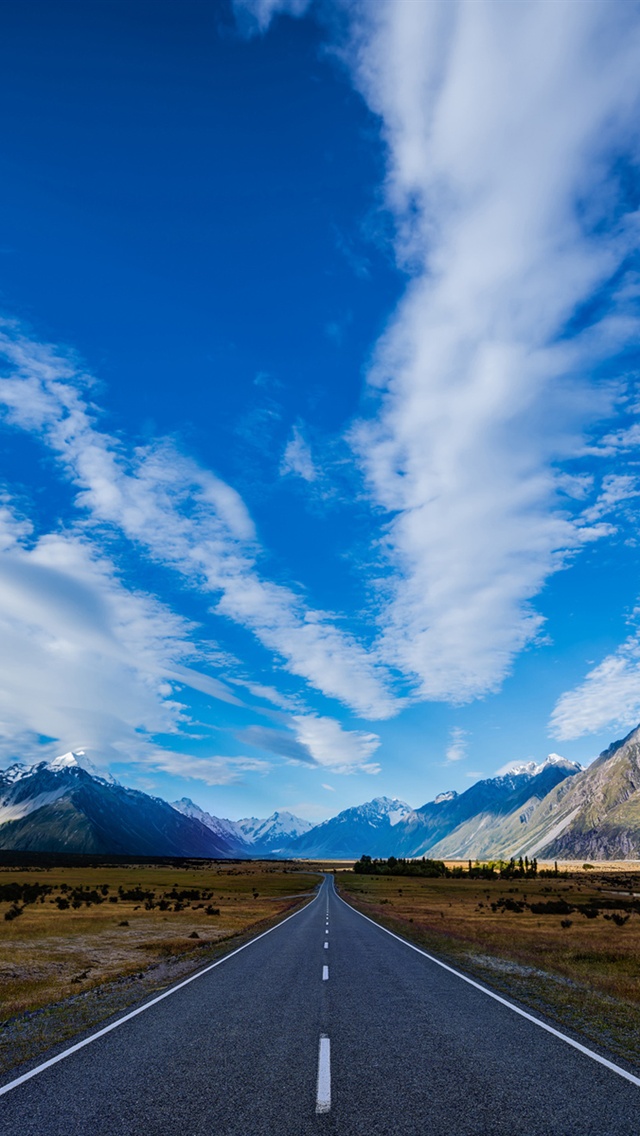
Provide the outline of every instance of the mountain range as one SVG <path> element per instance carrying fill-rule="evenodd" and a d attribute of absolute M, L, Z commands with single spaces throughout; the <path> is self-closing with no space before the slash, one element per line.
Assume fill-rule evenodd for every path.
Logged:
<path fill-rule="evenodd" d="M 352 859 L 361 855 L 447 858 L 451 859 L 504 858 L 526 854 L 544 859 L 609 859 L 640 858 L 640 730 L 638 726 L 625 738 L 612 744 L 586 769 L 553 753 L 539 764 L 529 762 L 511 767 L 500 775 L 479 781 L 463 793 L 445 792 L 416 810 L 398 799 L 379 797 L 315 825 L 282 809 L 265 819 L 251 817 L 235 821 L 211 815 L 188 798 L 171 803 L 122 785 L 93 766 L 82 750 L 30 766 L 16 763 L 0 773 L 0 850 L 221 858 L 268 858 Z"/>

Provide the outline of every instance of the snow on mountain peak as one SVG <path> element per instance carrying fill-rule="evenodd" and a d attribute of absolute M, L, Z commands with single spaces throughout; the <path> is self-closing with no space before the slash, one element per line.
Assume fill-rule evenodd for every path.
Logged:
<path fill-rule="evenodd" d="M 315 826 L 312 823 L 296 816 L 286 810 L 281 810 L 275 812 L 266 819 L 254 818 L 243 818 L 237 822 L 246 839 L 257 844 L 265 840 L 269 842 L 284 837 L 296 837 L 305 833 Z"/>
<path fill-rule="evenodd" d="M 405 802 L 398 799 L 391 799 L 387 797 L 379 797 L 368 802 L 354 811 L 359 812 L 368 819 L 372 818 L 379 819 L 387 818 L 391 826 L 394 826 L 413 814 L 411 807 Z"/>
<path fill-rule="evenodd" d="M 85 750 L 69 751 L 69 752 L 59 756 L 46 764 L 46 768 L 52 772 L 59 772 L 72 769 L 80 769 L 101 780 L 111 784 L 117 784 L 115 778 L 107 772 L 98 768 L 86 755 Z"/>
<path fill-rule="evenodd" d="M 434 799 L 434 803 L 439 804 L 448 801 L 456 799 L 458 795 L 457 791 L 451 790 L 438 794 Z"/>
<path fill-rule="evenodd" d="M 215 834 L 221 836 L 225 839 L 245 844 L 246 838 L 238 823 L 224 818 L 215 817 L 197 805 L 190 798 L 184 797 L 178 801 L 170 802 L 171 807 L 183 815 L 197 820 Z"/>
<path fill-rule="evenodd" d="M 526 762 L 511 762 L 501 768 L 495 776 L 527 774 L 533 776 L 537 776 L 545 770 L 554 766 L 558 766 L 578 772 L 582 771 L 582 767 L 579 763 L 571 761 L 555 753 L 550 753 L 543 762 L 537 763 L 533 760 Z"/>

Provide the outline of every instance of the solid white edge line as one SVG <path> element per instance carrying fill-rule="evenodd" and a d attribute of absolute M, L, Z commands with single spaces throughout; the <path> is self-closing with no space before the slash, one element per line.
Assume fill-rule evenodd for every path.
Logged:
<path fill-rule="evenodd" d="M 329 976 L 329 970 L 328 966 L 323 966 L 322 980 L 324 981 L 328 980 Z"/>
<path fill-rule="evenodd" d="M 443 969 L 454 975 L 481 992 L 567 1044 L 640 1088 L 640 1078 L 634 1075 L 529 1013 L 503 997 L 401 937 L 365 915 L 349 904 L 336 892 L 336 896 L 352 911 L 381 930 Z"/>
<path fill-rule="evenodd" d="M 330 1040 L 328 1036 L 321 1035 L 319 1044 L 318 1067 L 316 1102 L 316 1114 L 327 1113 L 331 1108 L 331 1085 L 330 1062 Z"/>
<path fill-rule="evenodd" d="M 117 1020 L 11 1081 L 0 1088 L 0 1096 L 5 1094 L 112 1031 L 150 1008 L 227 961 L 242 951 L 251 946 L 267 935 L 283 926 L 287 922 L 302 913 L 318 898 L 319 890 L 309 903 L 283 920 L 223 957 L 145 1003 Z"/>

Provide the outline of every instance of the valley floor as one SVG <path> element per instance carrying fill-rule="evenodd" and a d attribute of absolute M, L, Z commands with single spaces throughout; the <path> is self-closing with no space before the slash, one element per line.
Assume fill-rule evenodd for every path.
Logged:
<path fill-rule="evenodd" d="M 366 915 L 494 988 L 635 1065 L 640 1067 L 640 870 L 622 864 L 585 871 L 565 871 L 565 864 L 558 878 L 499 880 L 360 875 L 339 871 L 335 880 L 342 897 Z"/>
<path fill-rule="evenodd" d="M 0 868 L 0 1073 L 4 1073 L 66 1039 L 70 1039 L 164 987 L 272 925 L 306 900 L 318 883 L 318 873 L 297 867 L 266 863 L 204 863 L 181 868 L 161 864 L 96 867 L 34 867 L 27 869 Z"/>

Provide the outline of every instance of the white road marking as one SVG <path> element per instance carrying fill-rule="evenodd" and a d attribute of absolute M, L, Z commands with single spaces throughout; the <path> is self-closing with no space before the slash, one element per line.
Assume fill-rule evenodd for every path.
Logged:
<path fill-rule="evenodd" d="M 322 977 L 323 981 L 324 981 L 328 980 L 329 976 L 329 970 L 328 966 L 323 966 L 323 970 Z"/>
<path fill-rule="evenodd" d="M 335 892 L 336 896 L 352 911 L 373 925 L 432 962 L 511 1010 L 515 1013 L 564 1042 L 584 1055 L 607 1068 L 640 1088 L 640 1078 L 636 1076 L 534 1016 L 452 967 L 379 924 L 348 904 Z"/>
<path fill-rule="evenodd" d="M 263 932 L 217 961 L 211 964 L 125 1015 L 114 1022 L 11 1081 L 0 1088 L 0 1097 L 47 1069 L 68 1057 L 137 1016 L 202 976 L 219 966 L 272 932 L 281 928 L 284 924 L 298 915 L 314 902 L 319 893 L 316 893 L 311 902 L 274 926 Z"/>
<path fill-rule="evenodd" d="M 331 1085 L 330 1062 L 330 1039 L 325 1035 L 321 1035 L 319 1046 L 316 1109 L 317 1114 L 329 1112 L 331 1108 Z"/>
<path fill-rule="evenodd" d="M 324 949 L 328 949 L 329 945 L 328 941 L 325 941 L 324 945 Z"/>

